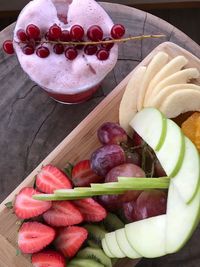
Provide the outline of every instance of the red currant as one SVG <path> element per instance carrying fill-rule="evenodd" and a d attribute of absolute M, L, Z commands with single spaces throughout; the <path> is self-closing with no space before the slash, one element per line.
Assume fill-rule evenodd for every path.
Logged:
<path fill-rule="evenodd" d="M 101 47 L 106 49 L 107 50 L 111 50 L 111 49 L 114 45 L 114 43 L 110 43 L 106 44 L 102 43 L 101 46 Z M 108 41 L 113 39 L 109 37 L 108 37 L 107 37 L 102 40 L 104 41 Z"/>
<path fill-rule="evenodd" d="M 84 30 L 82 26 L 78 25 L 74 25 L 70 30 L 70 35 L 72 40 L 79 41 L 81 41 L 83 39 L 84 35 Z"/>
<path fill-rule="evenodd" d="M 26 55 L 32 55 L 35 51 L 34 46 L 33 46 L 29 44 L 29 45 L 24 46 L 22 49 L 23 53 Z"/>
<path fill-rule="evenodd" d="M 109 55 L 109 51 L 105 49 L 100 49 L 97 53 L 96 55 L 99 60 L 103 61 L 108 59 Z"/>
<path fill-rule="evenodd" d="M 94 25 L 90 27 L 87 32 L 87 37 L 92 41 L 101 41 L 103 38 L 103 30 L 98 25 Z"/>
<path fill-rule="evenodd" d="M 63 30 L 61 36 L 60 37 L 60 41 L 64 42 L 68 42 L 72 40 L 71 39 L 70 32 L 67 30 Z"/>
<path fill-rule="evenodd" d="M 49 28 L 49 37 L 54 39 L 55 40 L 59 39 L 61 37 L 62 33 L 62 31 L 60 27 L 56 24 L 55 24 Z"/>
<path fill-rule="evenodd" d="M 6 40 L 3 44 L 3 50 L 8 54 L 14 54 L 14 50 L 13 43 L 11 40 Z"/>
<path fill-rule="evenodd" d="M 29 24 L 26 29 L 26 33 L 29 38 L 37 40 L 40 36 L 40 30 L 37 26 L 33 24 Z"/>
<path fill-rule="evenodd" d="M 50 52 L 48 48 L 44 46 L 41 46 L 37 48 L 36 52 L 37 56 L 41 58 L 45 58 L 49 56 Z"/>
<path fill-rule="evenodd" d="M 73 60 L 77 57 L 78 53 L 76 49 L 77 48 L 71 47 L 70 47 L 66 49 L 65 52 L 65 57 L 70 60 Z"/>
<path fill-rule="evenodd" d="M 86 55 L 92 55 L 96 54 L 97 50 L 98 50 L 97 46 L 93 45 L 87 45 L 86 47 L 85 45 L 84 52 Z"/>
<path fill-rule="evenodd" d="M 27 35 L 23 29 L 19 29 L 17 32 L 17 36 L 20 41 L 24 42 L 28 40 L 28 36 Z"/>
<path fill-rule="evenodd" d="M 125 33 L 125 27 L 123 25 L 119 24 L 115 24 L 115 26 L 114 24 L 111 30 L 111 34 L 112 38 L 116 39 L 120 39 Z"/>
<path fill-rule="evenodd" d="M 57 54 L 62 54 L 64 51 L 64 46 L 61 44 L 55 44 L 53 48 L 54 53 Z"/>

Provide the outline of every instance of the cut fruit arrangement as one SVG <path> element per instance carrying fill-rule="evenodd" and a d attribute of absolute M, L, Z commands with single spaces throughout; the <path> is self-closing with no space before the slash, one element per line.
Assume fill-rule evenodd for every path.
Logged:
<path fill-rule="evenodd" d="M 107 122 L 100 127 L 97 134 L 102 146 L 92 153 L 90 160 L 83 160 L 73 165 L 69 163 L 64 171 L 52 165 L 44 165 L 36 177 L 35 188 L 25 187 L 18 193 L 13 203 L 13 210 L 18 218 L 22 220 L 18 235 L 18 245 L 21 252 L 27 254 L 32 254 L 32 265 L 41 267 L 45 264 L 51 267 L 74 266 L 112 266 L 115 262 L 106 252 L 103 239 L 109 232 L 116 231 L 123 228 L 125 222 L 131 222 L 166 213 L 167 194 L 164 190 L 169 187 L 169 179 L 165 177 L 157 178 L 150 178 L 154 173 L 156 177 L 156 171 L 151 168 L 149 174 L 145 161 L 149 154 L 153 155 L 152 164 L 155 160 L 155 155 L 135 132 L 132 141 L 117 123 Z M 166 175 L 161 168 L 161 176 Z M 144 171 L 140 166 L 143 165 Z M 129 246 L 129 254 L 131 249 Z"/>
<path fill-rule="evenodd" d="M 129 139 L 124 130 L 116 123 L 105 123 L 98 129 L 98 137 L 103 146 L 92 153 L 90 160 L 79 161 L 74 167 L 70 163 L 64 172 L 51 165 L 44 166 L 36 178 L 36 189 L 28 187 L 21 190 L 13 203 L 13 208 L 17 217 L 26 221 L 20 227 L 18 235 L 18 247 L 24 253 L 32 254 L 32 260 L 33 266 L 42 266 L 47 263 L 50 267 L 65 266 L 75 266 L 112 266 L 114 259 L 128 257 L 134 259 L 145 257 L 158 257 L 178 251 L 190 237 L 199 222 L 200 202 L 200 164 L 198 151 L 192 142 L 184 135 L 177 124 L 163 115 L 157 108 L 145 108 L 136 114 L 130 124 L 134 131 L 133 140 Z M 134 156 L 130 164 L 130 154 L 137 153 L 141 160 L 136 162 Z M 145 163 L 147 159 L 151 164 L 149 173 Z M 154 165 L 159 163 L 160 172 Z M 166 191 L 169 187 L 168 198 Z M 148 124 L 148 120 L 154 123 Z M 162 177 L 158 177 L 160 173 Z"/>
<path fill-rule="evenodd" d="M 117 258 L 127 257 L 133 259 L 144 257 L 151 258 L 158 257 L 177 252 L 188 240 L 198 225 L 200 210 L 200 163 L 198 150 L 200 146 L 199 122 L 200 116 L 198 112 L 188 115 L 180 127 L 171 118 L 187 111 L 196 111 L 200 109 L 198 105 L 191 106 L 187 99 L 189 93 L 189 101 L 199 96 L 200 85 L 198 85 L 199 73 L 198 68 L 187 68 L 187 58 L 181 55 L 171 59 L 165 52 L 159 52 L 147 66 L 138 67 L 129 81 L 122 99 L 120 107 L 120 125 L 113 122 L 107 122 L 100 126 L 96 134 L 102 146 L 91 152 L 91 157 L 72 164 L 68 162 L 66 169 L 61 170 L 50 164 L 42 167 L 36 178 L 34 187 L 25 187 L 17 195 L 12 204 L 14 213 L 22 221 L 19 229 L 17 242 L 22 253 L 31 254 L 32 264 L 36 267 L 48 266 L 52 267 L 113 266 Z"/>

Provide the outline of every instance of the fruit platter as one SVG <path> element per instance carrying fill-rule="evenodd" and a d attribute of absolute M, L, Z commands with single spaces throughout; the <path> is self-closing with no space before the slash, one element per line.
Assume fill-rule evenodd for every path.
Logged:
<path fill-rule="evenodd" d="M 0 206 L 1 256 L 1 266 L 41 266 L 50 258 L 52 266 L 123 266 L 134 266 L 142 257 L 153 258 L 162 256 L 176 252 L 182 248 L 192 235 L 199 222 L 200 200 L 199 132 L 198 127 L 200 103 L 194 100 L 199 97 L 199 77 L 200 63 L 198 59 L 187 51 L 172 43 L 167 42 L 160 45 L 149 54 L 78 126 L 19 186 Z M 173 103 L 173 98 L 180 98 L 180 102 Z M 160 83 L 164 84 L 165 90 L 161 91 Z M 136 82 L 143 77 L 142 83 Z M 154 103 L 147 103 L 153 99 Z M 154 98 L 150 97 L 154 93 Z"/>

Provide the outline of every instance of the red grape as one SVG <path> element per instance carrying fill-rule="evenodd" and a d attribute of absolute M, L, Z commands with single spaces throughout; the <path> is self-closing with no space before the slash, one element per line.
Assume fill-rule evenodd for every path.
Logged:
<path fill-rule="evenodd" d="M 104 207 L 110 211 L 114 211 L 119 209 L 123 204 L 125 202 L 129 202 L 137 199 L 137 198 L 141 192 L 142 191 L 135 191 L 131 190 L 123 194 L 109 195 L 104 195 L 99 197 L 100 202 Z M 133 164 L 126 163 L 115 167 L 110 170 L 106 176 L 105 181 L 106 182 L 114 182 L 118 181 L 118 177 L 120 176 L 127 177 L 145 177 L 145 174 L 142 169 L 137 166 Z"/>
<path fill-rule="evenodd" d="M 165 172 L 158 159 L 156 159 L 154 164 L 155 164 L 154 166 L 155 170 L 154 170 L 156 178 L 157 177 L 162 177 L 167 176 Z"/>
<path fill-rule="evenodd" d="M 131 179 L 131 177 L 145 177 L 145 173 L 144 172 L 141 168 L 136 165 L 129 163 L 124 163 L 126 164 L 122 164 L 111 169 L 107 174 L 105 178 L 105 182 L 114 182 L 118 181 L 118 177 L 130 177 L 130 181 Z"/>
<path fill-rule="evenodd" d="M 105 181 L 106 182 L 114 182 L 118 181 L 118 177 L 120 176 L 125 177 L 130 177 L 130 181 L 131 179 L 131 177 L 145 177 L 145 173 L 144 172 L 141 168 L 136 165 L 130 163 L 126 163 L 124 164 L 123 164 L 111 169 L 106 176 Z M 130 190 L 125 193 L 120 195 L 118 195 L 118 201 L 121 202 L 129 202 L 134 200 L 137 199 L 137 198 L 141 192 L 141 191 L 134 190 Z"/>
<path fill-rule="evenodd" d="M 142 146 L 144 143 L 143 139 L 137 134 L 138 133 L 134 131 L 132 139 L 133 139 L 134 146 Z"/>
<path fill-rule="evenodd" d="M 106 145 L 102 147 L 101 147 L 92 153 L 91 160 L 91 166 L 94 172 L 98 175 L 103 177 L 114 167 L 124 163 L 126 159 L 124 151 L 119 145 L 114 145 Z"/>
<path fill-rule="evenodd" d="M 99 141 L 104 145 L 109 144 L 119 144 L 123 142 L 127 142 L 127 135 L 123 128 L 122 127 L 121 128 L 119 124 L 110 122 L 106 122 L 98 129 L 97 133 Z"/>
<path fill-rule="evenodd" d="M 124 203 L 123 206 L 123 210 L 125 218 L 130 222 L 138 221 L 137 220 L 137 218 L 135 212 L 135 201 L 131 201 L 131 202 Z"/>
<path fill-rule="evenodd" d="M 141 165 L 142 161 L 141 156 L 137 151 L 131 152 L 127 151 L 129 152 L 126 152 L 126 161 L 127 163 L 131 163 L 141 167 Z"/>
<path fill-rule="evenodd" d="M 121 202 L 119 202 L 118 195 L 103 195 L 98 197 L 98 202 L 108 211 L 113 212 L 117 211 L 122 208 L 123 203 Z"/>
<path fill-rule="evenodd" d="M 161 215 L 166 213 L 167 199 L 167 195 L 164 191 L 158 190 L 150 190 L 146 191 L 143 191 L 139 196 L 136 201 L 135 208 L 135 213 L 137 220 L 141 220 L 147 218 L 156 216 Z"/>

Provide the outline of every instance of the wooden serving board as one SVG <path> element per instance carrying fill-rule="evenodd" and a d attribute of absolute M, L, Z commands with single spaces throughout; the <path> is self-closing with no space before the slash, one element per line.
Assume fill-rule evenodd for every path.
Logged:
<path fill-rule="evenodd" d="M 64 168 L 68 162 L 76 162 L 82 159 L 89 158 L 92 151 L 99 147 L 100 145 L 97 139 L 96 132 L 98 128 L 103 122 L 109 121 L 118 122 L 118 109 L 124 90 L 132 74 L 133 76 L 135 69 L 97 106 L 68 136 L 67 136 L 53 152 L 49 154 L 29 176 L 16 188 L 0 206 L 0 267 L 31 267 L 30 258 L 24 255 L 16 255 L 17 247 L 17 233 L 19 226 L 19 221 L 12 211 L 5 207 L 5 203 L 12 201 L 17 193 L 25 186 L 32 186 L 34 183 L 34 178 L 42 166 L 50 163 L 55 165 L 60 168 Z M 195 67 L 200 70 L 200 60 L 185 50 L 174 44 L 169 42 L 165 42 L 160 45 L 149 54 L 137 67 L 143 65 L 147 65 L 154 55 L 159 51 L 165 51 L 172 57 L 179 55 L 184 55 L 189 61 L 188 66 Z M 116 264 L 117 267 L 134 267 L 138 261 L 123 259 Z"/>

